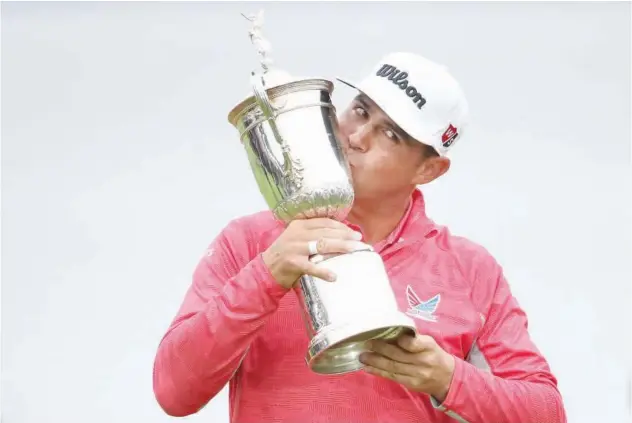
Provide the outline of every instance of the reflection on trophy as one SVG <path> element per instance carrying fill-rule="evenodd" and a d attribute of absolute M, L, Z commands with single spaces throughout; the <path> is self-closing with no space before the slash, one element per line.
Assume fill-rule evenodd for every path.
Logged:
<path fill-rule="evenodd" d="M 274 66 L 269 54 L 269 44 L 261 35 L 263 12 L 257 16 L 249 19 L 252 23 L 250 37 L 260 57 L 261 71 L 252 73 L 251 84 L 254 95 L 234 107 L 228 116 L 228 120 L 238 131 L 259 189 L 275 217 L 286 224 L 293 220 L 326 217 L 341 221 L 345 219 L 353 202 L 354 196 L 348 165 L 340 144 L 337 119 L 331 99 L 334 84 L 325 78 L 294 78 Z M 301 304 L 310 340 L 306 356 L 307 365 L 315 372 L 325 374 L 338 374 L 362 369 L 358 356 L 365 350 L 364 342 L 370 339 L 395 339 L 403 333 L 415 333 L 414 322 L 399 310 L 381 257 L 368 246 L 365 250 L 328 257 L 314 255 L 309 259 L 315 264 L 328 268 L 338 275 L 336 282 L 332 283 L 307 275 L 300 278 L 295 289 Z"/>

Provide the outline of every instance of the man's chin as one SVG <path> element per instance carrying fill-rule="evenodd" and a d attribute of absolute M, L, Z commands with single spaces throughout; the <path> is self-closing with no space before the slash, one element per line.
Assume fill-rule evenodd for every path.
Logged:
<path fill-rule="evenodd" d="M 363 185 L 356 182 L 354 183 L 352 180 L 352 185 L 354 193 L 354 202 L 365 199 L 367 197 L 367 193 Z"/>
<path fill-rule="evenodd" d="M 367 190 L 366 184 L 362 180 L 358 171 L 358 169 L 351 166 L 350 179 L 351 184 L 354 191 L 354 198 L 362 198 L 366 196 Z M 367 191 L 370 193 L 370 190 Z"/>
<path fill-rule="evenodd" d="M 361 190 L 361 186 L 356 179 L 355 180 L 352 174 L 350 177 L 350 182 L 353 189 L 354 193 L 356 193 Z"/>

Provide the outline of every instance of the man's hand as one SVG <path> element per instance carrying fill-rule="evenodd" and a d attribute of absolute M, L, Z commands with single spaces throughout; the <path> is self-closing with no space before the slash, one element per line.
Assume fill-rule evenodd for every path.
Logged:
<path fill-rule="evenodd" d="M 413 337 L 407 335 L 399 338 L 397 343 L 393 344 L 378 340 L 369 341 L 368 347 L 373 352 L 361 354 L 360 360 L 365 366 L 365 372 L 389 379 L 402 384 L 411 390 L 428 394 L 440 402 L 444 401 L 451 383 L 455 364 L 455 358 L 440 347 L 432 337 L 424 335 Z"/>
<path fill-rule="evenodd" d="M 334 282 L 336 275 L 324 268 L 316 265 L 309 261 L 310 254 L 319 254 L 323 255 L 348 253 L 365 248 L 367 245 L 360 242 L 362 235 L 340 222 L 326 218 L 311 218 L 313 219 L 293 220 L 275 241 L 262 255 L 264 262 L 277 282 L 287 289 L 291 288 L 303 274 Z M 310 252 L 310 242 L 315 243 L 316 251 Z"/>

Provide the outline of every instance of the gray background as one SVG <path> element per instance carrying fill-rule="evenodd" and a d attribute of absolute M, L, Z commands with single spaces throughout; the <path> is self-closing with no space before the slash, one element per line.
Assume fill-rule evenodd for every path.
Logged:
<path fill-rule="evenodd" d="M 272 43 L 276 60 L 294 74 L 358 77 L 389 50 L 413 50 L 449 66 L 468 94 L 473 116 L 472 128 L 454 153 L 451 173 L 425 189 L 430 217 L 486 246 L 505 267 L 515 293 L 530 316 L 530 331 L 556 372 L 572 423 L 621 422 L 628 420 L 630 363 L 630 38 L 630 3 L 393 3 L 302 4 L 2 3 L 2 253 L 2 380 L 4 423 L 129 423 L 170 421 L 154 401 L 150 379 L 155 351 L 188 286 L 193 268 L 216 233 L 233 217 L 264 208 L 235 131 L 226 121 L 227 112 L 249 92 L 248 75 L 258 62 L 247 35 L 248 24 L 238 13 L 266 9 L 266 35 Z M 227 422 L 227 396 L 225 391 L 188 422 Z M 354 93 L 338 85 L 333 99 L 340 108 Z"/>

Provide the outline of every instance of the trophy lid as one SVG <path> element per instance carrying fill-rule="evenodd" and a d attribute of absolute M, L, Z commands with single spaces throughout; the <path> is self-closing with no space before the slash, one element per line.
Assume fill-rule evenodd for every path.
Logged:
<path fill-rule="evenodd" d="M 274 62 L 270 54 L 272 50 L 270 42 L 262 36 L 262 28 L 264 20 L 264 13 L 261 9 L 257 15 L 246 16 L 242 14 L 245 18 L 251 22 L 252 26 L 249 32 L 250 39 L 258 54 L 262 71 L 263 83 L 266 89 L 293 82 L 300 79 L 292 76 L 290 73 L 275 66 Z"/>
<path fill-rule="evenodd" d="M 260 75 L 262 79 L 264 87 L 267 89 L 274 88 L 286 84 L 300 81 L 306 78 L 302 78 L 293 76 L 288 72 L 283 70 L 276 67 L 271 67 Z"/>
<path fill-rule="evenodd" d="M 268 94 L 271 100 L 286 93 L 294 91 L 299 91 L 308 87 L 312 88 L 316 86 L 319 88 L 333 91 L 333 83 L 327 79 L 315 77 L 300 77 L 291 75 L 290 73 L 276 66 L 270 55 L 271 50 L 271 46 L 268 40 L 264 38 L 261 31 L 263 23 L 263 9 L 256 15 L 247 16 L 242 14 L 252 24 L 249 34 L 252 43 L 255 47 L 260 60 L 261 70 L 257 71 L 253 71 L 251 77 L 259 80 L 261 86 Z M 231 110 L 228 117 L 229 122 L 234 125 L 239 115 L 257 104 L 254 94 L 250 93 L 245 96 L 246 98 Z"/>

